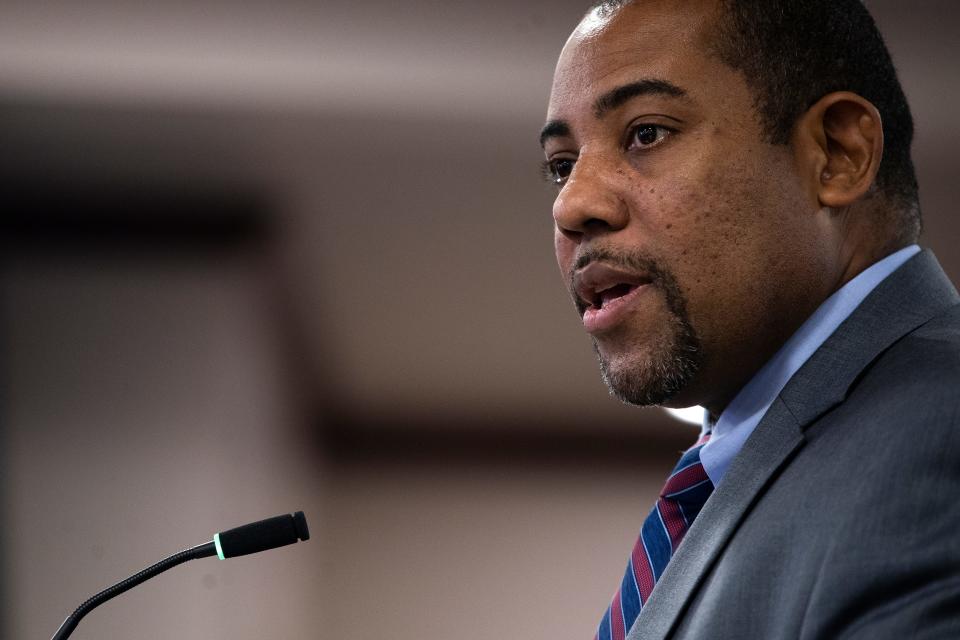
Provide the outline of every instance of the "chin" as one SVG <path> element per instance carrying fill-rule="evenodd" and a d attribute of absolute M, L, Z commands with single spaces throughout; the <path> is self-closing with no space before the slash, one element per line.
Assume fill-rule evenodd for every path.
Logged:
<path fill-rule="evenodd" d="M 639 406 L 686 406 L 685 392 L 700 369 L 702 361 L 702 352 L 694 334 L 680 331 L 656 343 L 659 349 L 640 349 L 629 354 L 607 355 L 595 342 L 594 346 L 600 363 L 602 377 L 612 395 L 627 404 Z"/>

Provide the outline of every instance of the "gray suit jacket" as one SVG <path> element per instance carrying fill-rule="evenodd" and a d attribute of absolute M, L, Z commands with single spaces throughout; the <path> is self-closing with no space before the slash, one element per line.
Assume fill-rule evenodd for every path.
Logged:
<path fill-rule="evenodd" d="M 753 433 L 685 537 L 628 636 L 628 640 L 682 639 L 847 639 L 960 638 L 960 299 L 930 251 L 916 255 L 879 285 L 793 377 Z"/>

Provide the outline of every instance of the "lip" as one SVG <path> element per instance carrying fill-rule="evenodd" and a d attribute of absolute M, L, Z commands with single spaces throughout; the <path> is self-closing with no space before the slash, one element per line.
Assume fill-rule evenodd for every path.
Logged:
<path fill-rule="evenodd" d="M 610 331 L 623 322 L 631 313 L 645 293 L 651 288 L 652 280 L 648 274 L 621 269 L 602 263 L 596 262 L 588 265 L 574 274 L 573 287 L 582 316 L 584 328 L 588 333 L 598 334 Z"/>
<path fill-rule="evenodd" d="M 635 286 L 625 294 L 607 302 L 600 308 L 593 306 L 586 308 L 582 317 L 583 326 L 589 334 L 601 334 L 609 331 L 617 327 L 628 317 L 647 291 L 652 287 L 649 283 Z"/>

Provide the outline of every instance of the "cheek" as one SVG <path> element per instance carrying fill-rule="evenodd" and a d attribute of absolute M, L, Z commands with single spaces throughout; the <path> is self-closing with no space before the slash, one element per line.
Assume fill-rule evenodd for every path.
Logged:
<path fill-rule="evenodd" d="M 697 189 L 678 185 L 678 210 L 674 213 L 685 220 L 683 238 L 677 237 L 673 248 L 677 278 L 687 297 L 693 322 L 704 332 L 707 342 L 719 342 L 760 328 L 783 307 L 783 298 L 791 283 L 808 235 L 804 222 L 806 215 L 802 205 L 797 199 L 791 179 L 778 175 L 776 162 L 747 162 L 742 158 L 705 172 Z"/>
<path fill-rule="evenodd" d="M 740 279 L 747 276 L 742 261 L 744 254 L 755 253 L 757 223 L 763 219 L 764 212 L 757 210 L 757 203 L 751 201 L 752 189 L 742 167 L 732 165 L 705 167 L 703 171 L 691 171 L 680 173 L 645 190 L 643 197 L 645 210 L 656 213 L 647 218 L 645 233 L 658 240 L 650 247 L 662 256 L 667 266 L 674 274 L 682 291 L 690 300 L 691 307 L 713 306 L 716 297 L 728 295 Z"/>
<path fill-rule="evenodd" d="M 709 183 L 683 176 L 677 176 L 668 181 L 660 181 L 654 186 L 644 189 L 639 208 L 648 213 L 642 223 L 643 235 L 650 239 L 650 248 L 669 262 L 668 267 L 679 270 L 689 271 L 691 266 L 701 264 L 705 252 L 710 252 L 713 244 L 718 240 L 721 224 L 729 219 L 729 215 L 719 210 L 716 192 Z M 699 268 L 692 270 L 698 273 Z"/>
<path fill-rule="evenodd" d="M 646 194 L 651 208 L 658 212 L 656 221 L 658 233 L 677 248 L 678 253 L 693 261 L 726 262 L 732 254 L 748 251 L 765 235 L 775 211 L 771 210 L 771 184 L 762 176 L 757 174 L 757 167 L 731 158 L 724 162 L 698 167 L 702 170 L 679 175 L 669 181 L 660 184 Z"/>

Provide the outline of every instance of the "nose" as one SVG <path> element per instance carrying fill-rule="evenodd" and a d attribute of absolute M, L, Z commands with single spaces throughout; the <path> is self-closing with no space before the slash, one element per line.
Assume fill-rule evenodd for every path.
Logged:
<path fill-rule="evenodd" d="M 553 215 L 557 230 L 569 239 L 577 241 L 586 235 L 607 233 L 621 229 L 626 226 L 629 220 L 629 212 L 621 192 L 623 180 L 621 170 L 599 159 L 592 159 L 582 156 L 576 163 L 573 171 L 554 202 Z"/>

